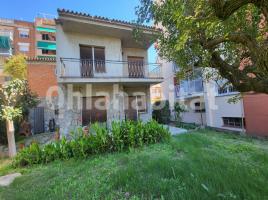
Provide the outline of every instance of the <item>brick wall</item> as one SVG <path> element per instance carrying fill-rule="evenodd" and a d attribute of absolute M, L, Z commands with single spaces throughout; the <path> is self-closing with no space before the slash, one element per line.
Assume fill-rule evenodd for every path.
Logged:
<path fill-rule="evenodd" d="M 245 116 L 246 130 L 249 135 L 261 136 L 265 136 L 268 137 L 268 95 L 263 94 L 259 94 L 257 95 L 246 95 L 243 100 L 244 100 L 244 108 Z"/>
<path fill-rule="evenodd" d="M 46 97 L 47 92 L 49 88 L 53 86 L 57 86 L 57 81 L 56 77 L 55 72 L 56 63 L 54 62 L 33 61 L 32 61 L 28 61 L 28 79 L 29 85 L 32 91 L 37 93 L 39 97 Z M 51 95 L 53 96 L 57 96 L 58 94 L 59 93 L 55 92 Z"/>
<path fill-rule="evenodd" d="M 35 31 L 34 24 L 33 22 L 29 22 L 17 20 L 15 20 L 14 23 L 15 23 L 14 34 L 14 54 L 17 54 L 22 53 L 29 57 L 35 57 L 36 53 L 35 48 Z M 29 29 L 29 38 L 20 38 L 19 33 L 19 28 L 24 28 Z M 29 51 L 24 53 L 19 51 L 19 47 L 18 43 L 29 43 Z"/>

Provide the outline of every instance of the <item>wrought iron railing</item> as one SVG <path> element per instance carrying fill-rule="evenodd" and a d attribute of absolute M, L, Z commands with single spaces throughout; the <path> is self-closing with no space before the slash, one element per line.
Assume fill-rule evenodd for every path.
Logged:
<path fill-rule="evenodd" d="M 162 78 L 162 68 L 161 64 L 153 63 L 146 63 L 139 61 L 126 61 L 104 60 L 78 59 L 74 58 L 60 58 L 60 68 L 58 72 L 58 76 L 62 78 L 93 78 Z"/>

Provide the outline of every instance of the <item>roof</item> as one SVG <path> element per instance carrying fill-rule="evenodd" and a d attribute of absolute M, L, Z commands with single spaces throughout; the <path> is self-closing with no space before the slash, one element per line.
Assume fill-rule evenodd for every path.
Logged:
<path fill-rule="evenodd" d="M 110 23 L 118 25 L 128 26 L 131 27 L 136 28 L 136 27 L 153 31 L 156 31 L 159 30 L 152 26 L 143 25 L 136 23 L 121 20 L 106 18 L 107 17 L 95 16 L 91 16 L 90 14 L 79 12 L 74 11 L 70 10 L 61 9 L 57 9 L 59 16 L 64 15 L 72 16 L 77 17 L 87 18 L 89 20 L 99 22 Z"/>

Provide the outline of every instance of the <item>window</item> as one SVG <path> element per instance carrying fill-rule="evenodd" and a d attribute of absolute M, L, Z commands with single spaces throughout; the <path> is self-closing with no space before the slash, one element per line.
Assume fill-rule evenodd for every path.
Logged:
<path fill-rule="evenodd" d="M 43 33 L 42 36 L 42 40 L 51 41 L 56 41 L 56 39 L 55 35 L 46 33 Z"/>
<path fill-rule="evenodd" d="M 82 76 L 91 76 L 93 75 L 92 72 L 95 71 L 95 73 L 104 73 L 106 72 L 105 63 L 105 48 L 101 47 L 97 47 L 91 46 L 80 45 L 80 50 L 81 66 L 81 70 Z M 93 69 L 93 66 L 95 70 L 91 70 Z"/>
<path fill-rule="evenodd" d="M 237 117 L 225 117 L 221 118 L 223 119 L 223 126 L 227 127 L 236 128 L 242 128 L 242 124 L 244 123 L 244 119 Z"/>
<path fill-rule="evenodd" d="M 27 43 L 18 43 L 19 47 L 19 51 L 22 52 L 28 52 L 29 50 L 29 45 L 31 44 Z"/>
<path fill-rule="evenodd" d="M 56 51 L 54 50 L 50 50 L 42 49 L 42 55 L 56 55 Z"/>
<path fill-rule="evenodd" d="M 128 56 L 128 69 L 129 77 L 132 78 L 143 78 L 145 75 L 144 62 L 144 58 L 142 57 Z"/>
<path fill-rule="evenodd" d="M 195 105 L 195 112 L 198 113 L 205 112 L 205 106 L 204 102 L 197 102 L 193 105 Z"/>
<path fill-rule="evenodd" d="M 19 37 L 22 38 L 29 38 L 29 29 L 18 28 L 20 29 L 18 29 L 19 31 Z"/>

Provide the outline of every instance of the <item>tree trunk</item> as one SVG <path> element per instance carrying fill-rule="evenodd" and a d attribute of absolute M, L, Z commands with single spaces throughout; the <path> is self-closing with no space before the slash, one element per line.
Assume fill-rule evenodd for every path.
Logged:
<path fill-rule="evenodd" d="M 15 142 L 14 129 L 14 124 L 12 120 L 6 120 L 6 127 L 7 131 L 8 145 L 9 153 L 9 157 L 14 157 L 16 154 L 16 146 Z"/>

